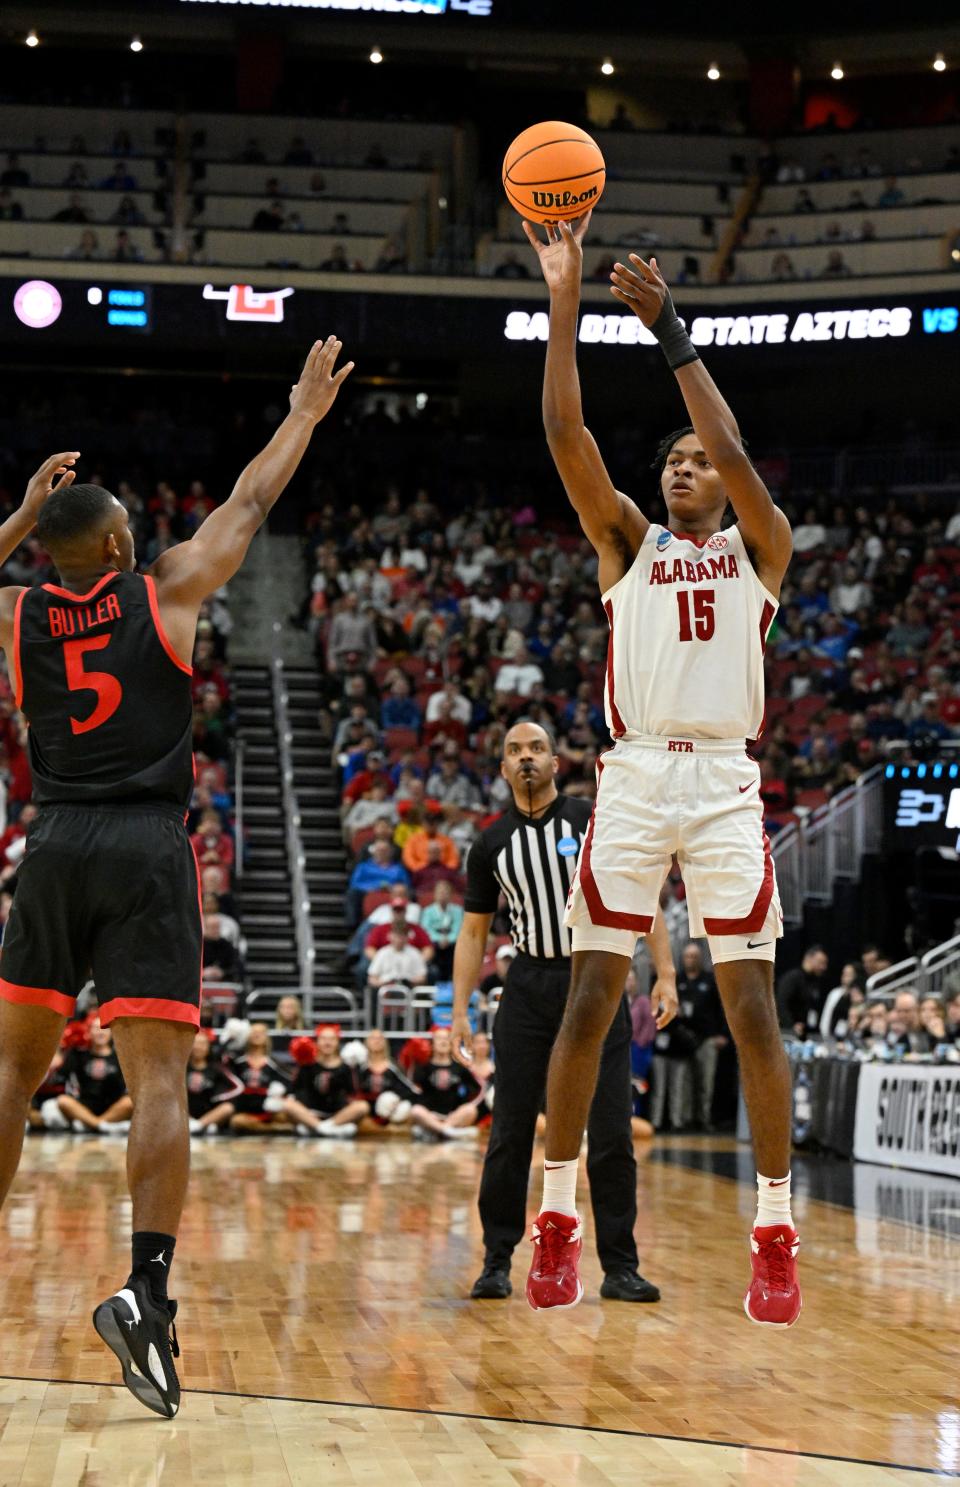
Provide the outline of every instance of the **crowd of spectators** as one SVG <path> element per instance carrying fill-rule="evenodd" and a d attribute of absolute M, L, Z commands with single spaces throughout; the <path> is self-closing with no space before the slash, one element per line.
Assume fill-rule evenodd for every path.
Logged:
<path fill-rule="evenodd" d="M 947 1062 L 960 1062 L 960 970 L 948 970 L 937 993 L 926 994 L 910 986 L 896 986 L 891 995 L 882 995 L 882 989 L 868 994 L 867 980 L 889 970 L 892 963 L 886 951 L 875 945 L 866 946 L 857 960 L 846 963 L 832 987 L 828 954 L 820 945 L 808 946 L 799 966 L 782 974 L 777 982 L 777 1000 L 780 1023 L 786 1038 L 827 1046 L 864 1059 L 911 1059 L 935 1057 Z"/>

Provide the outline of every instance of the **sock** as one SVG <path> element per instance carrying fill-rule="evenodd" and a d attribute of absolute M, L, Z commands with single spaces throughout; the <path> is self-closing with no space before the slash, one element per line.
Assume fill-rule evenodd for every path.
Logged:
<path fill-rule="evenodd" d="M 756 1226 L 769 1226 L 780 1225 L 793 1228 L 791 1212 L 791 1175 L 789 1171 L 785 1178 L 771 1179 L 757 1173 L 758 1203 Z"/>
<path fill-rule="evenodd" d="M 575 1196 L 579 1162 L 579 1157 L 556 1163 L 545 1159 L 543 1193 L 540 1212 L 549 1211 L 573 1217 L 577 1215 Z"/>
<path fill-rule="evenodd" d="M 174 1236 L 152 1231 L 139 1231 L 132 1235 L 132 1257 L 131 1278 L 138 1274 L 147 1280 L 154 1301 L 161 1302 L 167 1300 L 167 1286 L 169 1271 L 173 1261 L 176 1240 Z"/>

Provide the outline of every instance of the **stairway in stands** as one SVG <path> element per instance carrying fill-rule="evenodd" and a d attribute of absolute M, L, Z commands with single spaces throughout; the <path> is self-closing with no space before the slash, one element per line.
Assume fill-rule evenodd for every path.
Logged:
<path fill-rule="evenodd" d="M 331 767 L 329 744 L 318 739 L 320 699 L 316 668 L 284 664 L 288 695 L 288 716 L 292 738 L 293 789 L 299 805 L 301 841 L 306 861 L 306 881 L 310 902 L 315 954 L 314 984 L 318 988 L 343 985 L 342 959 L 348 936 L 344 922 L 344 909 L 348 878 L 346 859 L 339 826 L 339 793 L 336 771 Z"/>
<path fill-rule="evenodd" d="M 238 739 L 244 743 L 244 829 L 246 848 L 243 878 L 239 881 L 240 918 L 247 945 L 247 972 L 255 987 L 296 987 L 300 981 L 279 770 L 276 728 L 269 666 L 241 663 L 232 668 Z"/>

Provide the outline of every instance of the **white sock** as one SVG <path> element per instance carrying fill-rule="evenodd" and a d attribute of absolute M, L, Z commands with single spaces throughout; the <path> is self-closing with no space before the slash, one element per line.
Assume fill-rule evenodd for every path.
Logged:
<path fill-rule="evenodd" d="M 579 1162 L 579 1157 L 567 1161 L 553 1162 L 545 1159 L 543 1193 L 541 1212 L 549 1211 L 573 1217 L 577 1217 L 576 1200 L 576 1187 Z"/>
<path fill-rule="evenodd" d="M 758 1203 L 756 1226 L 766 1226 L 781 1225 L 793 1228 L 791 1209 L 791 1175 L 789 1171 L 785 1178 L 771 1179 L 757 1173 Z"/>

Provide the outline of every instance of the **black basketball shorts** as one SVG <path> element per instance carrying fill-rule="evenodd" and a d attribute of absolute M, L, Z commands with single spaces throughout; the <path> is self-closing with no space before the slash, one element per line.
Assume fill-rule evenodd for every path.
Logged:
<path fill-rule="evenodd" d="M 202 930 L 199 869 L 181 812 L 162 804 L 53 805 L 44 806 L 28 829 L 26 849 L 0 954 L 0 998 L 20 1004 L 43 1006 L 70 1017 L 80 990 L 90 978 L 94 982 L 102 1025 L 121 1017 L 144 1017 L 199 1025 L 202 954 Z"/>

